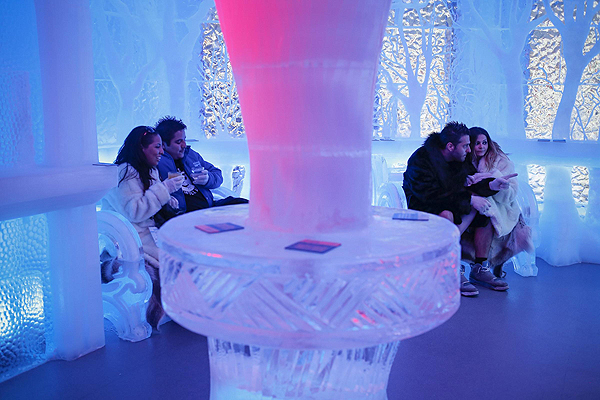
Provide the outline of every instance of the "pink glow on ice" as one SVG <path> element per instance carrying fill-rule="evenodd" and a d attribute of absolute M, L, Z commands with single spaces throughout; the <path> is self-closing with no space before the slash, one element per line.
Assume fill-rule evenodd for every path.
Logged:
<path fill-rule="evenodd" d="M 368 224 L 370 212 L 369 185 L 371 162 L 372 114 L 375 79 L 383 32 L 389 8 L 390 1 L 338 0 L 313 0 L 291 1 L 269 0 L 217 0 L 216 4 L 237 84 L 248 141 L 252 174 L 250 213 L 250 223 L 257 228 L 295 232 L 324 232 L 364 228 Z"/>

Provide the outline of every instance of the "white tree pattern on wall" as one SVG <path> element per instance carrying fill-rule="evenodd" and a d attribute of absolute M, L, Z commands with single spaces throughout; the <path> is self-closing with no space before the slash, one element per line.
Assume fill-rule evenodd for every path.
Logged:
<path fill-rule="evenodd" d="M 417 0 L 407 2 L 393 2 L 384 38 L 377 84 L 374 125 L 374 136 L 386 139 L 400 137 L 408 137 L 417 138 L 435 129 L 439 129 L 448 118 L 449 110 L 449 77 L 447 73 L 451 61 L 452 25 L 449 3 L 444 1 L 433 1 L 424 3 Z"/>
<path fill-rule="evenodd" d="M 600 3 L 581 0 L 504 0 L 496 2 L 477 2 L 473 0 L 394 0 L 392 6 L 382 52 L 374 110 L 374 138 L 386 139 L 417 138 L 439 128 L 450 119 L 486 126 L 499 137 L 526 138 L 550 137 L 571 139 L 596 140 L 600 129 L 598 62 L 600 47 L 597 43 Z M 244 137 L 244 130 L 236 90 L 213 1 L 168 0 L 164 1 L 118 0 L 91 0 L 94 24 L 98 133 L 100 146 L 118 146 L 128 131 L 135 125 L 152 123 L 161 115 L 172 114 L 180 117 L 207 137 L 222 135 Z"/>
<path fill-rule="evenodd" d="M 243 137 L 245 133 L 238 96 L 228 55 L 215 8 L 212 8 L 209 14 L 209 18 L 202 25 L 201 50 L 198 68 L 201 78 L 198 89 L 200 91 L 202 100 L 199 113 L 204 134 L 208 137 L 228 134 L 234 137 Z"/>
<path fill-rule="evenodd" d="M 546 15 L 560 34 L 563 44 L 562 53 L 566 66 L 566 71 L 561 99 L 555 117 L 552 133 L 553 139 L 569 139 L 573 131 L 572 114 L 577 112 L 575 105 L 578 91 L 585 68 L 600 52 L 600 41 L 598 41 L 598 13 L 600 9 L 600 3 L 596 1 L 575 0 L 557 1 L 543 0 Z M 581 125 L 581 118 L 577 121 Z"/>
<path fill-rule="evenodd" d="M 515 124 L 514 121 L 522 121 L 524 100 L 523 91 L 525 82 L 520 57 L 531 31 L 544 19 L 531 13 L 534 0 L 527 0 L 522 2 L 512 1 L 507 6 L 507 18 L 503 19 L 505 27 L 501 25 L 500 29 L 492 29 L 478 11 L 473 0 L 467 0 L 462 3 L 465 7 L 464 14 L 472 19 L 471 23 L 477 28 L 474 33 L 483 35 L 484 43 L 491 49 L 492 53 L 496 56 L 505 79 L 506 88 L 505 92 L 507 108 L 506 113 L 506 127 L 512 128 L 511 136 L 522 139 L 526 138 L 524 124 Z"/>

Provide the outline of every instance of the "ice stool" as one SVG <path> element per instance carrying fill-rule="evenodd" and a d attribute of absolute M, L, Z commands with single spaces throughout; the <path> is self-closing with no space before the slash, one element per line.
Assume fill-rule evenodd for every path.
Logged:
<path fill-rule="evenodd" d="M 525 277 L 532 276 L 537 276 L 538 272 L 538 268 L 536 265 L 536 258 L 535 249 L 540 245 L 539 222 L 540 215 L 537 201 L 533 190 L 526 180 L 519 178 L 519 187 L 517 195 L 517 201 L 522 215 L 525 222 L 532 230 L 532 237 L 534 245 L 534 250 L 530 253 L 524 251 L 515 255 L 509 260 L 513 265 L 514 271 L 520 275 Z"/>
<path fill-rule="evenodd" d="M 372 185 L 372 205 L 392 208 L 407 209 L 407 201 L 403 189 L 394 182 L 389 182 L 389 174 L 386 160 L 382 155 L 374 154 L 372 157 L 372 171 L 371 175 Z"/>

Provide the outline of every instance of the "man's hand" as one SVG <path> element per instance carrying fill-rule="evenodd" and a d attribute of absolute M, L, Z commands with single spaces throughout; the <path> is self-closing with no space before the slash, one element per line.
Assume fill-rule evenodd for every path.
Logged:
<path fill-rule="evenodd" d="M 193 183 L 197 185 L 202 185 L 200 186 L 206 185 L 209 179 L 208 172 L 205 170 L 204 169 L 201 173 L 193 175 Z"/>
<path fill-rule="evenodd" d="M 494 175 L 488 172 L 484 172 L 482 173 L 476 173 L 472 175 L 467 176 L 467 181 L 466 186 L 470 186 L 475 184 L 486 178 L 490 178 Z"/>
<path fill-rule="evenodd" d="M 471 206 L 476 209 L 479 213 L 484 215 L 488 211 L 490 206 L 490 202 L 485 198 L 476 195 L 472 195 L 471 198 Z"/>
<path fill-rule="evenodd" d="M 494 190 L 498 191 L 507 189 L 511 186 L 508 180 L 517 176 L 518 176 L 517 172 L 512 174 L 506 175 L 495 179 L 489 183 L 490 190 Z"/>

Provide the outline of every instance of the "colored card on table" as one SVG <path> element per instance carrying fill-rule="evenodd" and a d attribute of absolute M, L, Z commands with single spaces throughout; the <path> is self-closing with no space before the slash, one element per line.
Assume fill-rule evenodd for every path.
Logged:
<path fill-rule="evenodd" d="M 289 246 L 285 247 L 285 249 L 302 251 L 318 253 L 324 253 L 342 245 L 340 243 L 326 242 L 306 239 L 295 243 Z"/>
<path fill-rule="evenodd" d="M 393 219 L 398 220 L 402 220 L 423 221 L 428 221 L 429 219 L 427 215 L 421 213 L 404 211 L 406 212 L 400 212 L 396 213 L 393 215 Z"/>
<path fill-rule="evenodd" d="M 244 229 L 244 227 L 231 223 L 218 223 L 220 224 L 197 225 L 196 228 L 204 232 L 209 233 L 218 233 L 236 230 Z"/>

